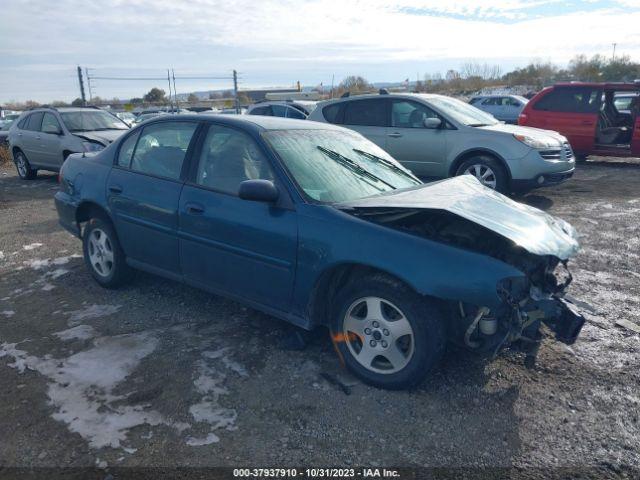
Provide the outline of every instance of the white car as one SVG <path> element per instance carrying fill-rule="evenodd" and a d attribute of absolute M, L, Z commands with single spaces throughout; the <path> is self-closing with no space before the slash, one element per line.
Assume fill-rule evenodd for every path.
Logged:
<path fill-rule="evenodd" d="M 316 107 L 317 103 L 313 101 L 293 100 L 286 101 L 263 101 L 252 105 L 248 108 L 247 113 L 249 115 L 255 115 L 272 116 L 299 119 L 306 119 Z"/>

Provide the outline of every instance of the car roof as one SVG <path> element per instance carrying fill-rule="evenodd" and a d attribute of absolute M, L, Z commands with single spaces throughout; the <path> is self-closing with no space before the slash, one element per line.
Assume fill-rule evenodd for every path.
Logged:
<path fill-rule="evenodd" d="M 329 130 L 345 130 L 344 128 L 335 125 L 307 120 L 302 120 L 280 117 L 253 115 L 227 115 L 205 112 L 207 113 L 172 115 L 162 115 L 153 120 L 153 122 L 163 122 L 170 121 L 177 118 L 181 121 L 191 120 L 200 121 L 207 119 L 215 120 L 217 124 L 248 128 L 261 131 L 270 130 Z"/>
<path fill-rule="evenodd" d="M 621 91 L 625 90 L 632 91 L 636 91 L 640 90 L 640 81 L 633 82 L 564 82 L 556 83 L 553 87 L 593 87 L 602 88 L 606 90 L 617 90 Z"/>
<path fill-rule="evenodd" d="M 354 100 L 366 99 L 389 98 L 387 97 L 402 98 L 407 98 L 427 100 L 431 98 L 441 98 L 445 97 L 450 98 L 445 95 L 422 93 L 410 93 L 389 93 L 383 94 L 377 93 L 350 95 L 346 97 L 341 97 L 318 102 L 318 106 L 322 107 L 332 103 L 336 103 Z"/>

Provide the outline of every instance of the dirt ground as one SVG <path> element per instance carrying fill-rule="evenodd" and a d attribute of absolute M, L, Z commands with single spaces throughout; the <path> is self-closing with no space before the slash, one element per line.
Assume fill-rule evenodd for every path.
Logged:
<path fill-rule="evenodd" d="M 225 299 L 140 272 L 128 287 L 113 291 L 102 289 L 93 281 L 82 263 L 80 242 L 58 226 L 52 198 L 57 188 L 56 175 L 42 174 L 34 182 L 21 181 L 10 166 L 0 167 L 0 471 L 2 467 L 169 466 L 350 466 L 511 467 L 544 473 L 559 468 L 597 469 L 599 478 L 633 475 L 627 468 L 640 468 L 640 335 L 614 324 L 620 318 L 640 324 L 640 161 L 593 159 L 579 167 L 574 179 L 559 187 L 540 190 L 519 199 L 571 222 L 582 235 L 582 251 L 571 264 L 575 279 L 569 293 L 594 306 L 579 341 L 570 348 L 545 338 L 534 370 L 524 368 L 522 355 L 505 351 L 492 361 L 453 349 L 425 384 L 411 392 L 386 392 L 355 382 L 342 371 L 326 333 L 320 332 L 305 351 L 293 352 L 279 349 L 279 341 L 288 328 L 284 323 Z M 337 375 L 352 386 L 350 396 L 327 381 L 322 373 Z"/>

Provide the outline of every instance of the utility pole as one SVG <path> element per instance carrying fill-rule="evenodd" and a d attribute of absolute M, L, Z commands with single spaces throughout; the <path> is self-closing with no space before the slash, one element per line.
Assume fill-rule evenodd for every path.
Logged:
<path fill-rule="evenodd" d="M 89 96 L 89 102 L 92 103 L 92 93 L 91 78 L 89 75 L 88 68 L 85 67 L 85 74 L 87 81 L 88 90 Z"/>
<path fill-rule="evenodd" d="M 173 85 L 174 97 L 176 108 L 178 108 L 178 103 L 176 87 L 175 82 L 175 75 L 173 67 L 171 70 L 172 74 Z"/>
<path fill-rule="evenodd" d="M 236 112 L 236 114 L 240 114 L 240 104 L 238 94 L 237 72 L 234 68 L 233 72 L 233 76 L 234 96 L 234 100 Z"/>
<path fill-rule="evenodd" d="M 169 96 L 170 106 L 172 109 L 173 105 L 171 94 L 172 95 L 171 85 L 170 72 L 168 68 L 167 71 L 167 78 L 169 89 Z"/>
<path fill-rule="evenodd" d="M 82 102 L 83 100 L 83 105 L 87 105 L 82 73 L 82 70 L 80 66 L 77 66 L 77 71 L 80 90 L 81 96 Z"/>
<path fill-rule="evenodd" d="M 613 43 L 613 47 L 612 62 L 615 61 L 615 54 L 617 43 Z"/>

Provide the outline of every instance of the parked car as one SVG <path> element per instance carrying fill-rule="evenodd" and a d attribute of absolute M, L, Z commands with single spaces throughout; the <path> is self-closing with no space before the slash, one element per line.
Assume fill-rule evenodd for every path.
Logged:
<path fill-rule="evenodd" d="M 578 158 L 583 159 L 590 155 L 600 155 L 624 157 L 640 156 L 640 97 L 640 82 L 630 83 L 596 83 L 573 82 L 557 84 L 544 89 L 531 99 L 519 117 L 519 124 L 528 126 L 555 130 L 568 138 Z M 616 104 L 615 98 L 623 94 L 634 94 L 624 109 L 619 109 L 620 103 Z"/>
<path fill-rule="evenodd" d="M 153 111 L 155 112 L 141 113 L 135 118 L 134 125 L 137 125 L 150 119 L 153 118 L 163 115 L 168 115 L 168 113 L 161 111 Z"/>
<path fill-rule="evenodd" d="M 425 185 L 376 145 L 351 130 L 315 122 L 256 116 L 193 115 L 159 117 L 135 128 L 96 156 L 71 155 L 63 165 L 55 201 L 61 225 L 82 239 L 85 263 L 93 278 L 105 288 L 114 288 L 128 280 L 131 268 L 137 268 L 233 298 L 303 328 L 329 327 L 337 350 L 348 367 L 364 381 L 385 388 L 402 388 L 419 383 L 442 355 L 446 340 L 456 341 L 475 351 L 492 353 L 513 342 L 537 346 L 540 322 L 550 325 L 559 340 L 570 343 L 576 339 L 584 320 L 563 296 L 571 278 L 565 271 L 566 261 L 578 251 L 577 234 L 570 225 L 539 210 L 514 202 L 467 176 Z"/>
<path fill-rule="evenodd" d="M 470 99 L 469 103 L 477 108 L 490 114 L 499 120 L 508 123 L 517 124 L 519 115 L 524 107 L 528 102 L 527 98 L 517 95 L 484 95 L 480 96 L 476 96 Z"/>
<path fill-rule="evenodd" d="M 9 129 L 14 121 L 15 120 L 4 121 L 3 123 L 0 127 L 0 146 L 3 147 L 8 147 L 9 143 L 8 138 L 9 133 Z"/>
<path fill-rule="evenodd" d="M 9 131 L 10 150 L 19 175 L 23 179 L 34 179 L 38 170 L 58 171 L 65 158 L 74 152 L 99 152 L 130 128 L 127 124 L 114 115 L 94 107 L 82 108 L 56 108 L 47 107 L 31 110 L 22 114 L 12 125 Z"/>
<path fill-rule="evenodd" d="M 442 178 L 465 174 L 475 175 L 484 185 L 504 193 L 512 191 L 526 191 L 533 188 L 561 183 L 573 175 L 575 162 L 570 145 L 564 137 L 554 132 L 502 124 L 493 117 L 464 102 L 443 95 L 411 94 L 380 94 L 348 97 L 322 103 L 311 113 L 308 120 L 340 124 L 357 131 L 381 147 L 421 178 Z"/>
<path fill-rule="evenodd" d="M 122 120 L 128 125 L 131 126 L 135 123 L 136 117 L 137 116 L 130 112 L 116 112 L 115 115 Z"/>
<path fill-rule="evenodd" d="M 272 116 L 299 119 L 304 119 L 308 117 L 311 112 L 315 109 L 317 102 L 313 101 L 297 101 L 264 101 L 251 105 L 246 112 L 249 115 L 257 115 Z"/>

